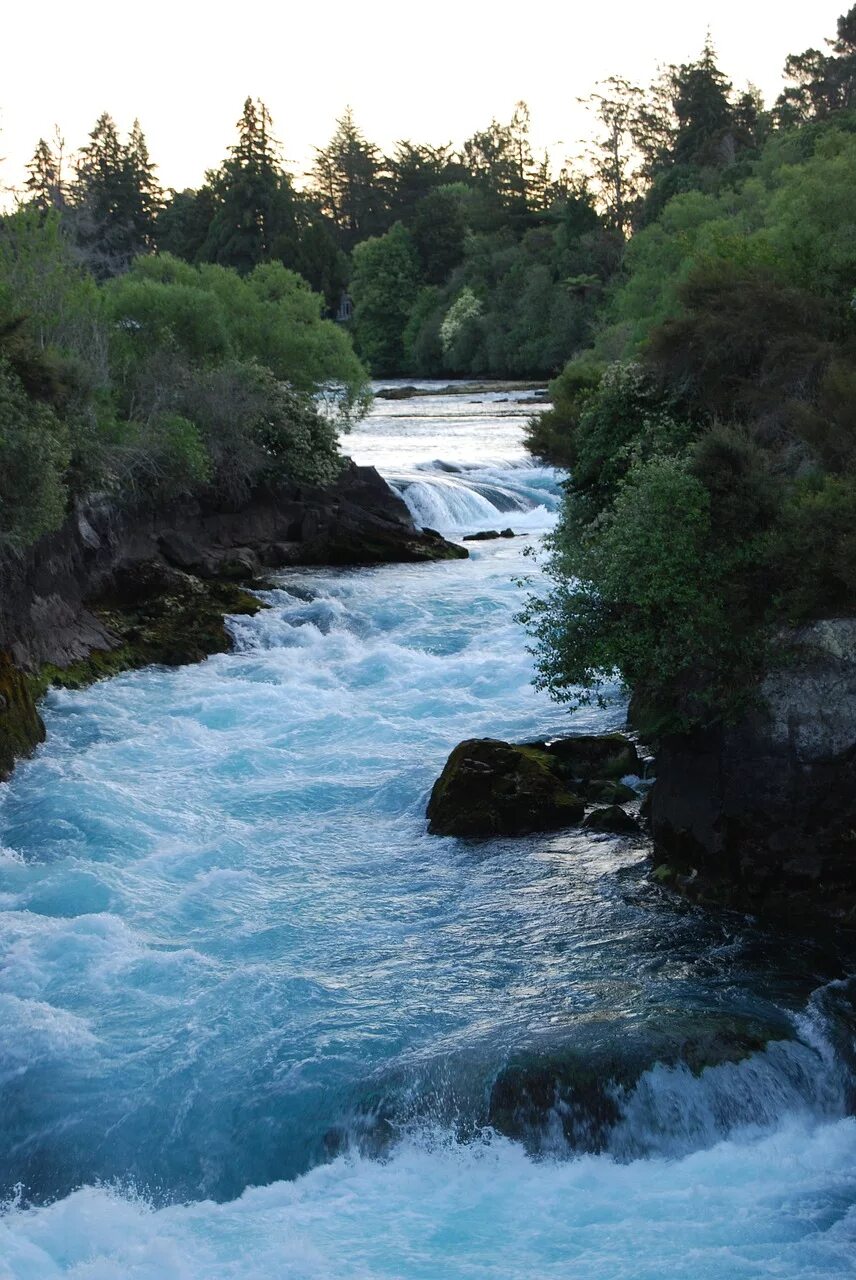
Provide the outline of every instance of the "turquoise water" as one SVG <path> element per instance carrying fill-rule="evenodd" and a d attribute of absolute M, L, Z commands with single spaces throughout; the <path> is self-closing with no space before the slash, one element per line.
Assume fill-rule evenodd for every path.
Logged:
<path fill-rule="evenodd" d="M 469 562 L 286 574 L 266 596 L 270 610 L 234 623 L 236 650 L 192 668 L 139 672 L 47 701 L 48 743 L 0 793 L 0 1191 L 9 1203 L 0 1224 L 0 1277 L 16 1280 L 260 1280 L 267 1277 L 536 1280 L 546 1277 L 833 1277 L 856 1273 L 856 1128 L 852 1112 L 853 996 L 845 960 L 830 939 L 785 940 L 749 921 L 676 904 L 647 880 L 645 844 L 580 834 L 469 844 L 425 835 L 426 796 L 452 745 L 476 733 L 516 738 L 621 725 L 622 703 L 568 717 L 530 687 L 531 659 L 514 615 L 522 601 L 523 548 L 551 525 L 558 476 L 527 463 L 520 444 L 524 409 L 499 397 L 380 403 L 348 448 L 384 470 L 420 519 L 454 533 L 509 526 L 526 537 L 474 545 Z M 572 1090 L 511 1138 L 495 1131 L 497 1087 L 509 1065 L 536 1071 L 571 1062 L 591 1065 L 610 1098 L 607 1119 Z M 669 1057 L 668 1047 L 706 1026 L 772 1027 L 768 1048 L 695 1074 Z"/>

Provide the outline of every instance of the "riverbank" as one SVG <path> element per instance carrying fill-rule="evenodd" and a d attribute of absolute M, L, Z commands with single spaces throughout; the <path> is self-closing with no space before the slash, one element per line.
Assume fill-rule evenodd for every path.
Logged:
<path fill-rule="evenodd" d="M 295 486 L 287 490 L 256 493 L 239 511 L 210 510 L 194 499 L 159 511 L 119 514 L 106 504 L 80 507 L 57 533 L 43 539 L 24 555 L 4 558 L 0 565 L 0 779 L 8 776 L 17 757 L 27 754 L 45 738 L 36 704 L 48 686 L 81 687 L 95 679 L 155 663 L 176 666 L 227 650 L 231 643 L 224 615 L 252 614 L 263 606 L 247 587 L 263 582 L 265 573 L 282 567 L 317 564 L 364 565 L 466 558 L 467 551 L 432 531 L 417 528 L 407 508 L 375 470 L 348 462 L 336 484 L 325 489 Z"/>

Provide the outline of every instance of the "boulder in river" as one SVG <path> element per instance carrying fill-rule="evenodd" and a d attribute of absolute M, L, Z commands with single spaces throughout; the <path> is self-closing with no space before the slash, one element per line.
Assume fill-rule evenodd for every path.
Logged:
<path fill-rule="evenodd" d="M 637 821 L 617 804 L 592 811 L 586 818 L 584 825 L 592 831 L 615 834 L 636 834 L 640 830 Z"/>
<path fill-rule="evenodd" d="M 641 1077 L 657 1064 L 684 1069 L 694 1077 L 726 1063 L 737 1063 L 764 1050 L 771 1041 L 791 1041 L 794 1032 L 786 1019 L 766 1022 L 751 1018 L 698 1010 L 669 1016 L 659 1021 L 621 1024 L 616 1018 L 605 1017 L 577 1026 L 574 1043 L 545 1051 L 534 1047 L 514 1054 L 496 1076 L 489 1095 L 487 1123 L 502 1134 L 525 1143 L 531 1150 L 554 1150 L 558 1133 L 573 1150 L 599 1152 L 608 1148 L 614 1131 L 623 1119 Z M 812 1069 L 812 1050 L 804 1049 L 804 1067 Z M 632 1145 L 632 1136 L 624 1135 L 625 1151 L 628 1142 Z"/>
<path fill-rule="evenodd" d="M 518 835 L 557 829 L 578 823 L 584 815 L 584 802 L 568 786 L 557 770 L 549 753 L 530 746 L 518 746 L 494 739 L 473 739 L 461 743 L 454 749 L 432 791 L 427 811 L 430 833 L 474 838 L 504 835 Z"/>
<path fill-rule="evenodd" d="M 618 780 L 602 779 L 596 779 L 585 785 L 585 796 L 587 801 L 604 805 L 614 805 L 634 802 L 638 797 L 633 788 Z"/>

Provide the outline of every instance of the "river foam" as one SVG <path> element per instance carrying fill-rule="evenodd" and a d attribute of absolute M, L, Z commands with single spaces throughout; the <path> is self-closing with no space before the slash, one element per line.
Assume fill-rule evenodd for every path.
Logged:
<path fill-rule="evenodd" d="M 470 561 L 353 571 L 309 570 L 283 575 L 258 617 L 233 620 L 236 650 L 187 669 L 138 672 L 47 700 L 48 742 L 0 795 L 0 1173 L 9 1204 L 0 1224 L 0 1280 L 357 1280 L 438 1280 L 829 1278 L 853 1274 L 856 1137 L 853 1104 L 853 991 L 828 940 L 783 939 L 751 922 L 672 901 L 646 878 L 644 843 L 571 832 L 470 844 L 425 835 L 424 801 L 449 749 L 464 737 L 486 734 L 522 739 L 568 730 L 567 715 L 531 687 L 532 660 L 515 614 L 522 602 L 523 548 L 552 522 L 557 477 L 525 460 L 520 443 L 524 411 L 496 395 L 382 405 L 349 442 L 358 461 L 380 462 L 418 517 L 456 533 L 509 525 L 524 537 L 473 545 Z M 492 1129 L 497 1085 L 509 1067 L 540 1080 L 546 1065 L 567 1083 L 513 1142 Z M 611 704 L 578 712 L 569 725 L 579 730 L 618 727 L 624 709 L 616 690 Z M 694 1037 L 719 1065 L 680 1060 L 679 1045 Z"/>

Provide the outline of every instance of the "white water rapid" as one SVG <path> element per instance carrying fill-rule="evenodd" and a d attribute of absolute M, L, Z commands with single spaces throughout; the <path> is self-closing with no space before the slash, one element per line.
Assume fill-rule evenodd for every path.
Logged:
<path fill-rule="evenodd" d="M 527 459 L 521 443 L 528 397 L 485 392 L 380 402 L 345 447 L 384 472 L 421 524 L 455 535 L 509 527 L 517 537 L 473 544 L 469 561 L 351 571 L 306 570 L 281 574 L 260 616 L 234 621 L 235 651 L 186 669 L 141 671 L 47 699 L 48 742 L 0 791 L 0 1027 L 0 1280 L 761 1280 L 829 1280 L 856 1274 L 856 1121 L 853 1117 L 854 987 L 834 939 L 784 938 L 754 922 L 676 902 L 648 880 L 645 842 L 567 832 L 538 838 L 469 843 L 426 836 L 424 810 L 431 784 L 457 741 L 480 734 L 524 740 L 543 734 L 621 726 L 622 703 L 570 717 L 531 687 L 532 661 L 515 615 L 525 594 L 515 580 L 534 569 L 522 553 L 553 521 L 559 476 Z"/>

